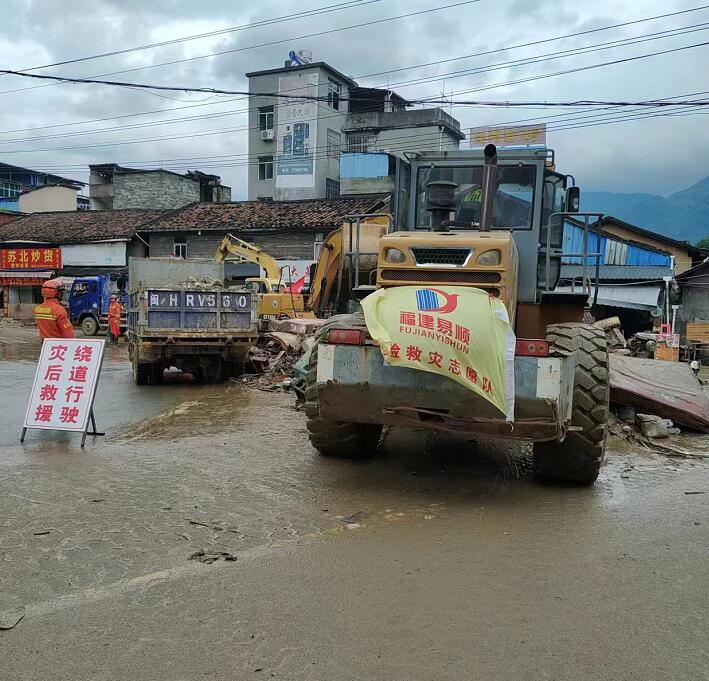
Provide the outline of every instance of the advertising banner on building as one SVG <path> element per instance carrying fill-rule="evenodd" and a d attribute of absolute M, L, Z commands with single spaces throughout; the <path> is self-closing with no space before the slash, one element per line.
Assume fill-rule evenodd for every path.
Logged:
<path fill-rule="evenodd" d="M 490 402 L 504 414 L 507 420 L 512 420 L 514 413 L 514 369 L 515 335 L 509 323 L 507 311 L 503 303 L 480 289 L 450 286 L 437 288 L 423 288 L 412 286 L 401 286 L 378 290 L 361 301 L 369 334 L 378 342 L 386 364 L 406 367 L 439 374 L 457 382 Z"/>
<path fill-rule="evenodd" d="M 315 166 L 318 102 L 310 99 L 300 99 L 300 96 L 318 97 L 318 73 L 286 76 L 279 78 L 279 92 L 290 96 L 279 100 L 277 111 L 277 126 L 275 165 L 276 174 L 275 183 L 277 188 L 313 187 L 315 183 Z"/>
<path fill-rule="evenodd" d="M 546 125 L 541 123 L 536 125 L 506 126 L 483 126 L 470 129 L 470 141 L 471 147 L 482 147 L 491 143 L 499 147 L 546 146 Z"/>
<path fill-rule="evenodd" d="M 79 339 L 52 338 L 44 340 L 36 372 L 23 428 L 58 430 L 85 432 L 92 412 L 95 392 L 103 357 L 105 339 Z"/>
<path fill-rule="evenodd" d="M 59 269 L 62 267 L 61 256 L 61 250 L 58 248 L 18 248 L 16 249 L 10 249 L 0 250 L 0 269 Z"/>

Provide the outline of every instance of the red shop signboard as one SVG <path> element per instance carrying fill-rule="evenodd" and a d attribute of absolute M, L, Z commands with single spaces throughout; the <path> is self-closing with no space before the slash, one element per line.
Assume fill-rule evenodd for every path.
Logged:
<path fill-rule="evenodd" d="M 0 250 L 0 269 L 51 269 L 55 270 L 61 268 L 61 249 L 57 248 L 20 248 L 12 249 Z"/>

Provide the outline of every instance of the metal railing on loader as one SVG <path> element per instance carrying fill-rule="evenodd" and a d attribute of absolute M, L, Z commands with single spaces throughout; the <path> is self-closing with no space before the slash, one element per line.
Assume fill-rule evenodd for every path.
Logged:
<path fill-rule="evenodd" d="M 589 212 L 585 213 L 557 212 L 550 215 L 546 227 L 546 243 L 540 249 L 545 259 L 545 277 L 543 293 L 553 293 L 559 281 L 560 277 L 554 281 L 554 286 L 550 286 L 552 259 L 559 259 L 559 275 L 561 274 L 562 260 L 566 258 L 582 258 L 582 280 L 580 293 L 593 294 L 593 302 L 589 307 L 596 304 L 598 298 L 600 275 L 600 265 L 603 254 L 599 251 L 593 253 L 589 253 L 589 229 L 591 225 L 590 218 L 595 218 L 594 223 L 600 223 L 604 213 Z M 574 253 L 567 253 L 563 251 L 563 231 L 568 217 L 578 223 L 583 219 L 583 231 L 582 252 Z M 560 220 L 561 245 L 558 247 L 552 246 L 552 227 L 555 217 Z M 589 275 L 590 268 L 589 261 L 595 257 L 595 279 L 592 287 Z M 600 233 L 598 233 L 598 242 L 600 247 Z"/>

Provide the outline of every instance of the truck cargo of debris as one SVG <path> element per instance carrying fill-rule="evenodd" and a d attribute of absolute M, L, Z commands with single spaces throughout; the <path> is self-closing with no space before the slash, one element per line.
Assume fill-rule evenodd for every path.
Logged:
<path fill-rule="evenodd" d="M 201 380 L 213 381 L 241 374 L 249 348 L 258 341 L 257 298 L 249 289 L 224 289 L 223 284 L 223 266 L 212 261 L 178 260 L 171 258 L 131 258 L 129 264 L 130 299 L 128 321 L 129 350 L 135 384 L 160 383 L 165 369 L 175 367 Z"/>

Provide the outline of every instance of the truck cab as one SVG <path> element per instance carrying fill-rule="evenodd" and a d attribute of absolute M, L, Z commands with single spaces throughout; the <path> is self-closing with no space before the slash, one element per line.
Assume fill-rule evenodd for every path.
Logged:
<path fill-rule="evenodd" d="M 108 323 L 108 311 L 111 295 L 116 294 L 121 302 L 125 307 L 127 300 L 125 293 L 119 290 L 120 279 L 116 280 L 107 275 L 77 277 L 73 282 L 69 294 L 69 314 L 70 320 L 74 326 L 80 327 L 86 336 L 95 336 L 101 328 L 105 328 Z M 125 316 L 122 314 L 122 326 L 125 326 Z"/>

